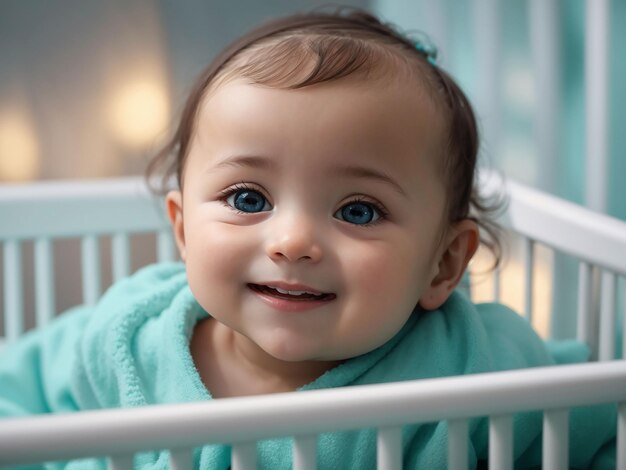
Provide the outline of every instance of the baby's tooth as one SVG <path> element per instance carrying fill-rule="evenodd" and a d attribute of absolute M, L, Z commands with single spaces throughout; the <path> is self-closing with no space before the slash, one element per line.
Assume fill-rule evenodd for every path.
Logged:
<path fill-rule="evenodd" d="M 296 296 L 308 293 L 305 291 L 294 291 L 286 290 L 276 287 L 273 288 L 279 292 L 279 293 L 291 295 Z"/>

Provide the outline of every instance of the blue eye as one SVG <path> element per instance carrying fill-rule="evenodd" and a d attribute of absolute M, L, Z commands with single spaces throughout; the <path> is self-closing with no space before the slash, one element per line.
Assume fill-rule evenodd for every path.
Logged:
<path fill-rule="evenodd" d="M 226 198 L 226 202 L 231 206 L 240 211 L 248 213 L 255 213 L 271 209 L 270 205 L 264 196 L 258 191 L 247 189 L 242 189 L 234 192 Z"/>
<path fill-rule="evenodd" d="M 376 208 L 372 204 L 361 202 L 351 202 L 339 209 L 335 215 L 339 219 L 355 225 L 365 225 L 379 220 L 381 216 Z"/>

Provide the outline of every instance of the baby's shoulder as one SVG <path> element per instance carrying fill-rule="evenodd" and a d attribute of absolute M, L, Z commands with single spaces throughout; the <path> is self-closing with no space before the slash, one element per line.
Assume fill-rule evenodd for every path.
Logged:
<path fill-rule="evenodd" d="M 491 331 L 497 334 L 504 333 L 508 333 L 512 330 L 516 331 L 523 337 L 529 335 L 533 337 L 538 337 L 527 319 L 506 305 L 494 302 L 488 303 L 476 303 L 474 306 L 483 324 Z"/>
<path fill-rule="evenodd" d="M 498 370 L 503 370 L 546 365 L 550 365 L 554 362 L 549 353 L 544 342 L 526 319 L 505 305 L 498 303 L 480 303 L 474 305 L 485 331 L 489 349 L 493 352 L 494 368 Z"/>

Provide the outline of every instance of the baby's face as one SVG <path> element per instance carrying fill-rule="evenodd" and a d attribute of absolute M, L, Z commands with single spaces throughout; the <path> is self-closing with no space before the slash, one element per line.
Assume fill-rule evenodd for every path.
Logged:
<path fill-rule="evenodd" d="M 202 104 L 184 173 L 183 194 L 169 194 L 169 211 L 182 213 L 182 226 L 177 240 L 186 266 L 191 290 L 204 309 L 214 318 L 277 359 L 289 361 L 338 360 L 360 355 L 382 345 L 399 331 L 429 287 L 438 270 L 445 190 L 435 163 L 440 153 L 442 124 L 427 96 L 410 84 L 367 85 L 344 80 L 297 90 L 277 90 L 236 81 L 221 86 Z"/>

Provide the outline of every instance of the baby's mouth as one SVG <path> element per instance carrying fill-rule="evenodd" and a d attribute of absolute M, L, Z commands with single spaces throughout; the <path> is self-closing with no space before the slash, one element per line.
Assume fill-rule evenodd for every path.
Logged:
<path fill-rule="evenodd" d="M 304 291 L 289 291 L 269 286 L 249 283 L 247 286 L 254 291 L 275 297 L 297 301 L 313 301 L 311 300 L 324 301 L 336 299 L 336 295 L 332 293 L 312 293 Z"/>

